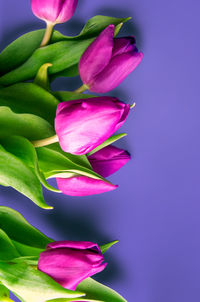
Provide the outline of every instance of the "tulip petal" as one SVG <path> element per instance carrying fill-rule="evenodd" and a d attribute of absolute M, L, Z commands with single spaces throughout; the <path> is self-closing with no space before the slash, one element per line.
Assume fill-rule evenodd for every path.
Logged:
<path fill-rule="evenodd" d="M 128 52 L 130 53 L 125 53 L 120 55 L 114 56 L 110 62 L 105 69 L 94 78 L 92 83 L 90 85 L 90 92 L 104 93 L 109 91 L 113 89 L 119 85 L 139 64 L 141 62 L 143 55 L 141 52 Z"/>
<path fill-rule="evenodd" d="M 31 5 L 33 13 L 39 18 L 47 22 L 58 23 L 62 23 L 70 19 L 74 13 L 75 10 L 77 5 L 78 0 L 31 0 Z"/>
<path fill-rule="evenodd" d="M 104 258 L 101 252 L 97 250 L 94 251 L 90 249 L 80 249 L 77 247 L 70 248 L 66 247 L 53 247 L 55 248 L 48 247 L 45 251 L 41 253 L 39 258 L 38 265 L 38 269 L 48 275 L 52 278 L 58 283 L 62 286 L 68 289 L 75 290 L 77 285 L 83 280 L 101 271 L 106 267 L 107 263 L 104 263 Z M 82 243 L 79 244 L 82 245 Z"/>
<path fill-rule="evenodd" d="M 79 72 L 82 80 L 84 84 L 89 85 L 92 79 L 107 66 L 112 56 L 113 44 L 113 39 L 115 27 L 114 25 L 109 25 L 106 29 L 102 31 L 100 35 L 94 40 L 84 53 L 81 58 L 79 64 Z"/>
<path fill-rule="evenodd" d="M 114 146 L 110 145 L 98 151 L 92 155 L 91 154 L 88 158 L 92 167 L 94 171 L 104 177 L 107 177 L 116 172 L 130 160 L 130 156 L 129 153 L 122 149 L 120 149 Z"/>
<path fill-rule="evenodd" d="M 61 148 L 66 152 L 78 155 L 86 154 L 102 143 L 114 133 L 125 121 L 130 110 L 130 106 L 125 104 L 117 99 L 110 97 L 97 97 L 99 98 L 94 98 L 63 102 L 58 105 L 55 122 L 55 129 L 58 136 Z"/>
<path fill-rule="evenodd" d="M 61 4 L 64 1 L 56 0 L 31 0 L 31 5 L 33 13 L 39 18 L 43 20 L 48 21 L 54 23 L 58 17 L 60 12 Z"/>
<path fill-rule="evenodd" d="M 132 51 L 135 51 L 136 49 L 136 41 L 135 37 L 131 36 L 130 37 L 116 38 L 114 40 L 114 44 L 112 56 L 113 57 L 117 55 L 118 55 Z"/>
<path fill-rule="evenodd" d="M 76 176 L 78 177 L 66 178 L 57 178 L 57 183 L 59 190 L 61 190 L 64 194 L 72 196 L 86 196 L 104 193 L 105 192 L 111 191 L 117 188 L 118 187 L 108 182 L 101 180 L 94 179 L 83 176 Z"/>
<path fill-rule="evenodd" d="M 101 251 L 99 247 L 96 243 L 85 241 L 70 241 L 66 240 L 64 241 L 56 241 L 52 242 L 47 245 L 47 248 L 65 248 L 73 248 L 82 250 L 87 249 L 93 250 L 98 252 L 101 253 Z"/>
<path fill-rule="evenodd" d="M 68 21 L 73 15 L 76 9 L 76 8 L 78 1 L 79 0 L 65 0 L 60 2 L 63 2 L 60 10 L 60 13 L 56 21 L 56 23 L 62 23 Z"/>

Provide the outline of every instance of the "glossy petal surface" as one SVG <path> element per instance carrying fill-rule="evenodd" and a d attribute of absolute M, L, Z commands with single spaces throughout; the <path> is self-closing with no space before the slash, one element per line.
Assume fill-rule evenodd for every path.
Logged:
<path fill-rule="evenodd" d="M 99 98 L 94 98 L 63 102 L 58 105 L 55 123 L 55 129 L 58 136 L 60 145 L 63 151 L 79 155 L 88 153 L 89 152 L 103 142 L 115 132 L 125 121 L 131 107 L 115 98 L 109 97 L 97 97 Z"/>
<path fill-rule="evenodd" d="M 117 188 L 118 187 L 108 182 L 106 182 L 102 180 L 93 179 L 85 176 L 75 176 L 77 177 L 67 178 L 57 178 L 57 183 L 58 187 L 64 194 L 72 196 L 86 196 L 104 193 L 105 192 L 111 191 Z"/>

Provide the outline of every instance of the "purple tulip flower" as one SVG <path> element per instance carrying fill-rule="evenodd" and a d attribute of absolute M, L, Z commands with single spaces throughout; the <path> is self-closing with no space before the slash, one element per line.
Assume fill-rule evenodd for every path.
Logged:
<path fill-rule="evenodd" d="M 109 91 L 113 89 L 119 85 L 139 64 L 142 60 L 143 54 L 137 50 L 136 46 L 136 42 L 134 37 L 114 38 L 115 25 L 109 25 L 91 44 L 86 50 L 83 54 L 80 60 L 79 67 L 79 72 L 83 83 L 87 86 L 90 91 L 98 93 L 104 93 Z"/>
<path fill-rule="evenodd" d="M 58 187 L 64 194 L 72 196 L 85 196 L 103 193 L 109 191 L 113 190 L 118 187 L 102 180 L 93 179 L 85 176 L 75 176 L 71 178 L 57 178 L 57 183 Z M 107 177 L 119 170 L 126 163 L 130 160 L 130 155 L 125 151 L 116 147 L 111 145 L 104 148 L 100 150 L 92 155 L 88 156 L 88 159 L 94 171 L 104 177 Z"/>
<path fill-rule="evenodd" d="M 39 258 L 38 265 L 38 269 L 52 278 L 58 283 L 66 289 L 75 290 L 78 284 L 85 279 L 93 275 L 102 271 L 106 267 L 107 263 L 104 263 L 104 258 L 102 254 L 98 245 L 91 242 L 59 241 L 57 242 L 53 242 L 48 245 L 45 251 L 41 253 Z"/>
<path fill-rule="evenodd" d="M 31 5 L 33 13 L 39 18 L 45 21 L 45 22 L 54 24 L 63 23 L 69 20 L 73 15 L 75 11 L 77 4 L 78 0 L 31 0 Z"/>
<path fill-rule="evenodd" d="M 130 157 L 129 153 L 124 150 L 111 145 L 104 148 L 89 156 L 88 155 L 88 159 L 94 171 L 104 177 L 108 177 L 109 176 L 117 171 L 129 161 L 131 157 Z"/>
<path fill-rule="evenodd" d="M 120 128 L 125 121 L 130 110 L 130 106 L 113 97 L 95 97 L 97 98 L 83 99 L 63 102 L 58 105 L 55 120 L 55 128 L 61 148 L 66 152 L 78 155 L 86 154 L 108 139 L 116 130 Z"/>

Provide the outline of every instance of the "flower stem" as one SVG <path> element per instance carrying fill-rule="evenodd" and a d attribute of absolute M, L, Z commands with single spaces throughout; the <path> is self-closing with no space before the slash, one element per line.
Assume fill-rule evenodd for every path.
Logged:
<path fill-rule="evenodd" d="M 59 141 L 58 138 L 57 134 L 56 136 L 55 134 L 54 136 L 47 138 L 39 140 L 32 141 L 33 146 L 36 147 L 36 148 L 45 146 L 55 143 Z"/>
<path fill-rule="evenodd" d="M 74 91 L 72 92 L 77 93 L 81 93 L 89 89 L 89 87 L 85 84 L 83 84 L 83 85 Z"/>
<path fill-rule="evenodd" d="M 54 24 L 52 23 L 47 23 L 46 30 L 42 41 L 40 47 L 42 47 L 46 46 L 49 42 L 51 38 L 53 32 Z"/>

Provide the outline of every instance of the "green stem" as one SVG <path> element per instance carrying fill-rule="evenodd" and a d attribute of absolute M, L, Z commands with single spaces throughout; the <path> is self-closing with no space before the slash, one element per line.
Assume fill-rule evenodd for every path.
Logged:
<path fill-rule="evenodd" d="M 46 30 L 42 41 L 40 47 L 42 47 L 46 46 L 49 42 L 51 38 L 53 32 L 54 24 L 52 23 L 47 23 Z"/>
<path fill-rule="evenodd" d="M 77 93 L 81 93 L 87 90 L 89 90 L 89 87 L 85 84 L 83 84 L 83 85 L 74 91 L 72 92 Z"/>
<path fill-rule="evenodd" d="M 36 148 L 45 146 L 55 143 L 59 141 L 58 138 L 57 134 L 56 136 L 55 134 L 54 136 L 47 138 L 39 140 L 32 141 L 33 146 L 36 147 Z"/>

